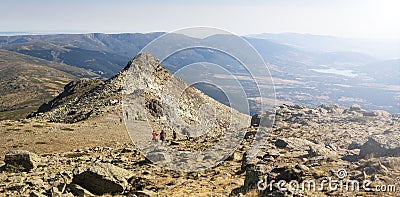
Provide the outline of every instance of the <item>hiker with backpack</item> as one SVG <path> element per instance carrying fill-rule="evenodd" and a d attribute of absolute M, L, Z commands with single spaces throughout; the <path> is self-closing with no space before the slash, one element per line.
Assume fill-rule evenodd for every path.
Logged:
<path fill-rule="evenodd" d="M 165 139 L 166 141 L 166 133 L 163 129 L 160 133 L 161 146 L 162 144 L 163 146 Z"/>

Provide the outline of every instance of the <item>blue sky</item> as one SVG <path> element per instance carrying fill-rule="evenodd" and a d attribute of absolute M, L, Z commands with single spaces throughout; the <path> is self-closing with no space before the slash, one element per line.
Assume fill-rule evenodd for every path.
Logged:
<path fill-rule="evenodd" d="M 67 0 L 63 1 L 53 0 L 1 0 L 0 20 L 0 32 L 103 32 L 108 33 L 131 32 L 173 31 L 181 28 L 193 26 L 210 26 L 224 29 L 241 35 L 268 32 L 274 33 L 289 32 L 329 35 L 358 38 L 399 38 L 400 32 L 399 20 L 400 16 L 400 1 L 396 0 L 287 0 L 265 0 L 241 1 L 237 0 L 231 1 L 226 0 L 214 1 L 209 0 L 197 1 L 174 0 L 168 1 L 157 0 L 153 1 L 117 0 Z"/>

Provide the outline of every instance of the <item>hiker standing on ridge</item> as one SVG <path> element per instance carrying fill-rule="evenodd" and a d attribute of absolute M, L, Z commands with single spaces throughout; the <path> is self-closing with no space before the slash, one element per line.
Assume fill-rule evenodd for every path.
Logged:
<path fill-rule="evenodd" d="M 154 130 L 152 133 L 152 140 L 153 142 L 157 142 L 157 134 Z"/>
<path fill-rule="evenodd" d="M 160 134 L 161 145 L 163 145 L 163 144 L 166 139 L 166 133 L 163 129 Z"/>
<path fill-rule="evenodd" d="M 177 134 L 175 130 L 173 130 L 173 140 L 176 140 L 177 138 Z"/>

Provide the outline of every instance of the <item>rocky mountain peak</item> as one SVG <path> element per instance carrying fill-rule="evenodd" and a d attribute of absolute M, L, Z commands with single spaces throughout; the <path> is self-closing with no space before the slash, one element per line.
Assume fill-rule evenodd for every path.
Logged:
<path fill-rule="evenodd" d="M 203 119 L 199 109 L 206 104 L 211 106 L 210 110 L 201 113 L 207 113 L 224 114 L 217 118 L 217 122 L 221 123 L 217 127 L 221 130 L 227 128 L 228 114 L 235 114 L 235 117 L 245 117 L 240 120 L 246 122 L 250 117 L 240 113 L 235 110 L 216 101 L 172 75 L 166 69 L 162 68 L 160 61 L 149 53 L 139 53 L 135 58 L 128 62 L 127 66 L 121 71 L 113 77 L 103 82 L 91 79 L 86 79 L 69 83 L 61 94 L 48 103 L 43 105 L 39 110 L 30 117 L 55 122 L 74 123 L 94 117 L 102 116 L 111 111 L 120 111 L 121 115 L 122 94 L 131 95 L 135 94 L 141 100 L 131 104 L 136 105 L 145 106 L 147 111 L 145 115 L 138 115 L 140 112 L 131 112 L 130 118 L 141 120 L 149 120 L 156 121 L 160 128 L 166 126 L 167 122 L 160 123 L 168 116 L 175 113 L 169 111 L 179 109 L 180 119 L 191 124 L 200 123 Z M 168 108 L 163 109 L 162 103 L 167 101 L 170 97 L 179 99 L 178 107 Z"/>
<path fill-rule="evenodd" d="M 113 77 L 103 82 L 103 81 L 96 79 L 80 79 L 69 83 L 64 87 L 64 91 L 51 101 L 42 105 L 38 110 L 38 111 L 30 115 L 29 118 L 35 117 L 35 118 L 47 120 L 54 122 L 64 122 L 69 123 L 81 121 L 101 114 L 108 111 L 106 106 L 118 106 L 121 102 L 121 91 L 123 90 L 124 82 L 128 70 L 133 70 L 134 73 L 140 74 L 157 67 L 161 67 L 158 60 L 149 53 L 139 53 L 135 58 L 128 62 L 127 66 Z"/>
<path fill-rule="evenodd" d="M 128 62 L 127 66 L 122 70 L 125 71 L 131 68 L 135 70 L 136 71 L 140 72 L 140 70 L 153 69 L 155 69 L 161 67 L 159 60 L 149 53 L 147 52 L 142 52 L 135 56 L 132 60 Z"/>

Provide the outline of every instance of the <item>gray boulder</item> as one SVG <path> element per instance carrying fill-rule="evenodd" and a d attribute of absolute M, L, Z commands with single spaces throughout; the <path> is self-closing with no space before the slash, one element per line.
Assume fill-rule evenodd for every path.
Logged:
<path fill-rule="evenodd" d="M 389 117 L 391 116 L 390 113 L 382 110 L 373 110 L 371 111 L 367 111 L 363 113 L 363 116 L 378 117 Z"/>
<path fill-rule="evenodd" d="M 157 193 L 153 192 L 154 191 L 143 189 L 145 190 L 140 191 L 136 191 L 135 194 L 137 197 L 152 197 L 157 196 Z"/>
<path fill-rule="evenodd" d="M 376 135 L 369 137 L 367 141 L 360 147 L 360 152 L 359 157 L 361 158 L 374 157 L 383 157 L 390 156 L 399 157 L 400 155 L 400 132 L 393 132 L 387 135 Z"/>
<path fill-rule="evenodd" d="M 271 127 L 273 123 L 275 115 L 275 112 L 265 111 L 267 112 L 261 112 L 258 114 L 253 115 L 251 118 L 251 125 L 249 126 L 260 127 Z"/>
<path fill-rule="evenodd" d="M 68 187 L 69 191 L 71 191 L 71 193 L 75 196 L 81 197 L 90 196 L 96 196 L 80 186 L 76 184 L 70 184 L 66 187 Z"/>
<path fill-rule="evenodd" d="M 41 162 L 41 158 L 35 154 L 28 151 L 20 150 L 16 150 L 10 152 L 5 155 L 5 160 L 4 160 L 6 165 L 5 167 L 7 171 L 29 171 L 34 168 Z"/>
<path fill-rule="evenodd" d="M 35 191 L 33 191 L 28 195 L 31 197 L 45 197 L 47 196 L 43 194 Z"/>
<path fill-rule="evenodd" d="M 353 112 L 357 112 L 361 113 L 365 112 L 365 110 L 361 108 L 361 106 L 357 104 L 352 104 L 354 105 L 351 105 L 348 111 Z"/>
<path fill-rule="evenodd" d="M 161 152 L 152 152 L 148 154 L 146 158 L 151 161 L 154 162 L 170 162 L 171 160 L 170 156 L 168 154 Z"/>
<path fill-rule="evenodd" d="M 243 188 L 244 191 L 248 191 L 257 188 L 257 184 L 260 180 L 264 180 L 264 177 L 267 173 L 269 169 L 266 166 L 262 165 L 254 165 L 250 164 L 245 167 L 245 178 Z"/>
<path fill-rule="evenodd" d="M 89 167 L 83 168 L 77 167 L 73 172 L 74 176 L 73 178 L 73 182 L 81 186 L 89 191 L 94 194 L 100 195 L 108 193 L 110 194 L 121 193 L 126 190 L 128 185 L 128 181 L 132 176 L 131 172 L 111 164 L 105 163 L 96 163 Z"/>
<path fill-rule="evenodd" d="M 324 144 L 317 144 L 305 139 L 298 138 L 292 137 L 288 137 L 290 138 L 280 138 L 275 141 L 275 146 L 278 148 L 285 148 L 290 150 L 293 157 L 310 157 L 321 156 L 330 157 L 334 158 L 337 157 L 337 153 L 334 151 L 329 150 L 331 149 L 326 148 Z"/>
<path fill-rule="evenodd" d="M 335 104 L 331 105 L 321 104 L 323 105 L 321 105 L 317 108 L 319 112 L 323 113 L 323 110 L 326 110 L 327 113 L 331 113 L 338 114 L 343 112 L 344 110 L 344 108 L 340 107 L 339 106 Z"/>

